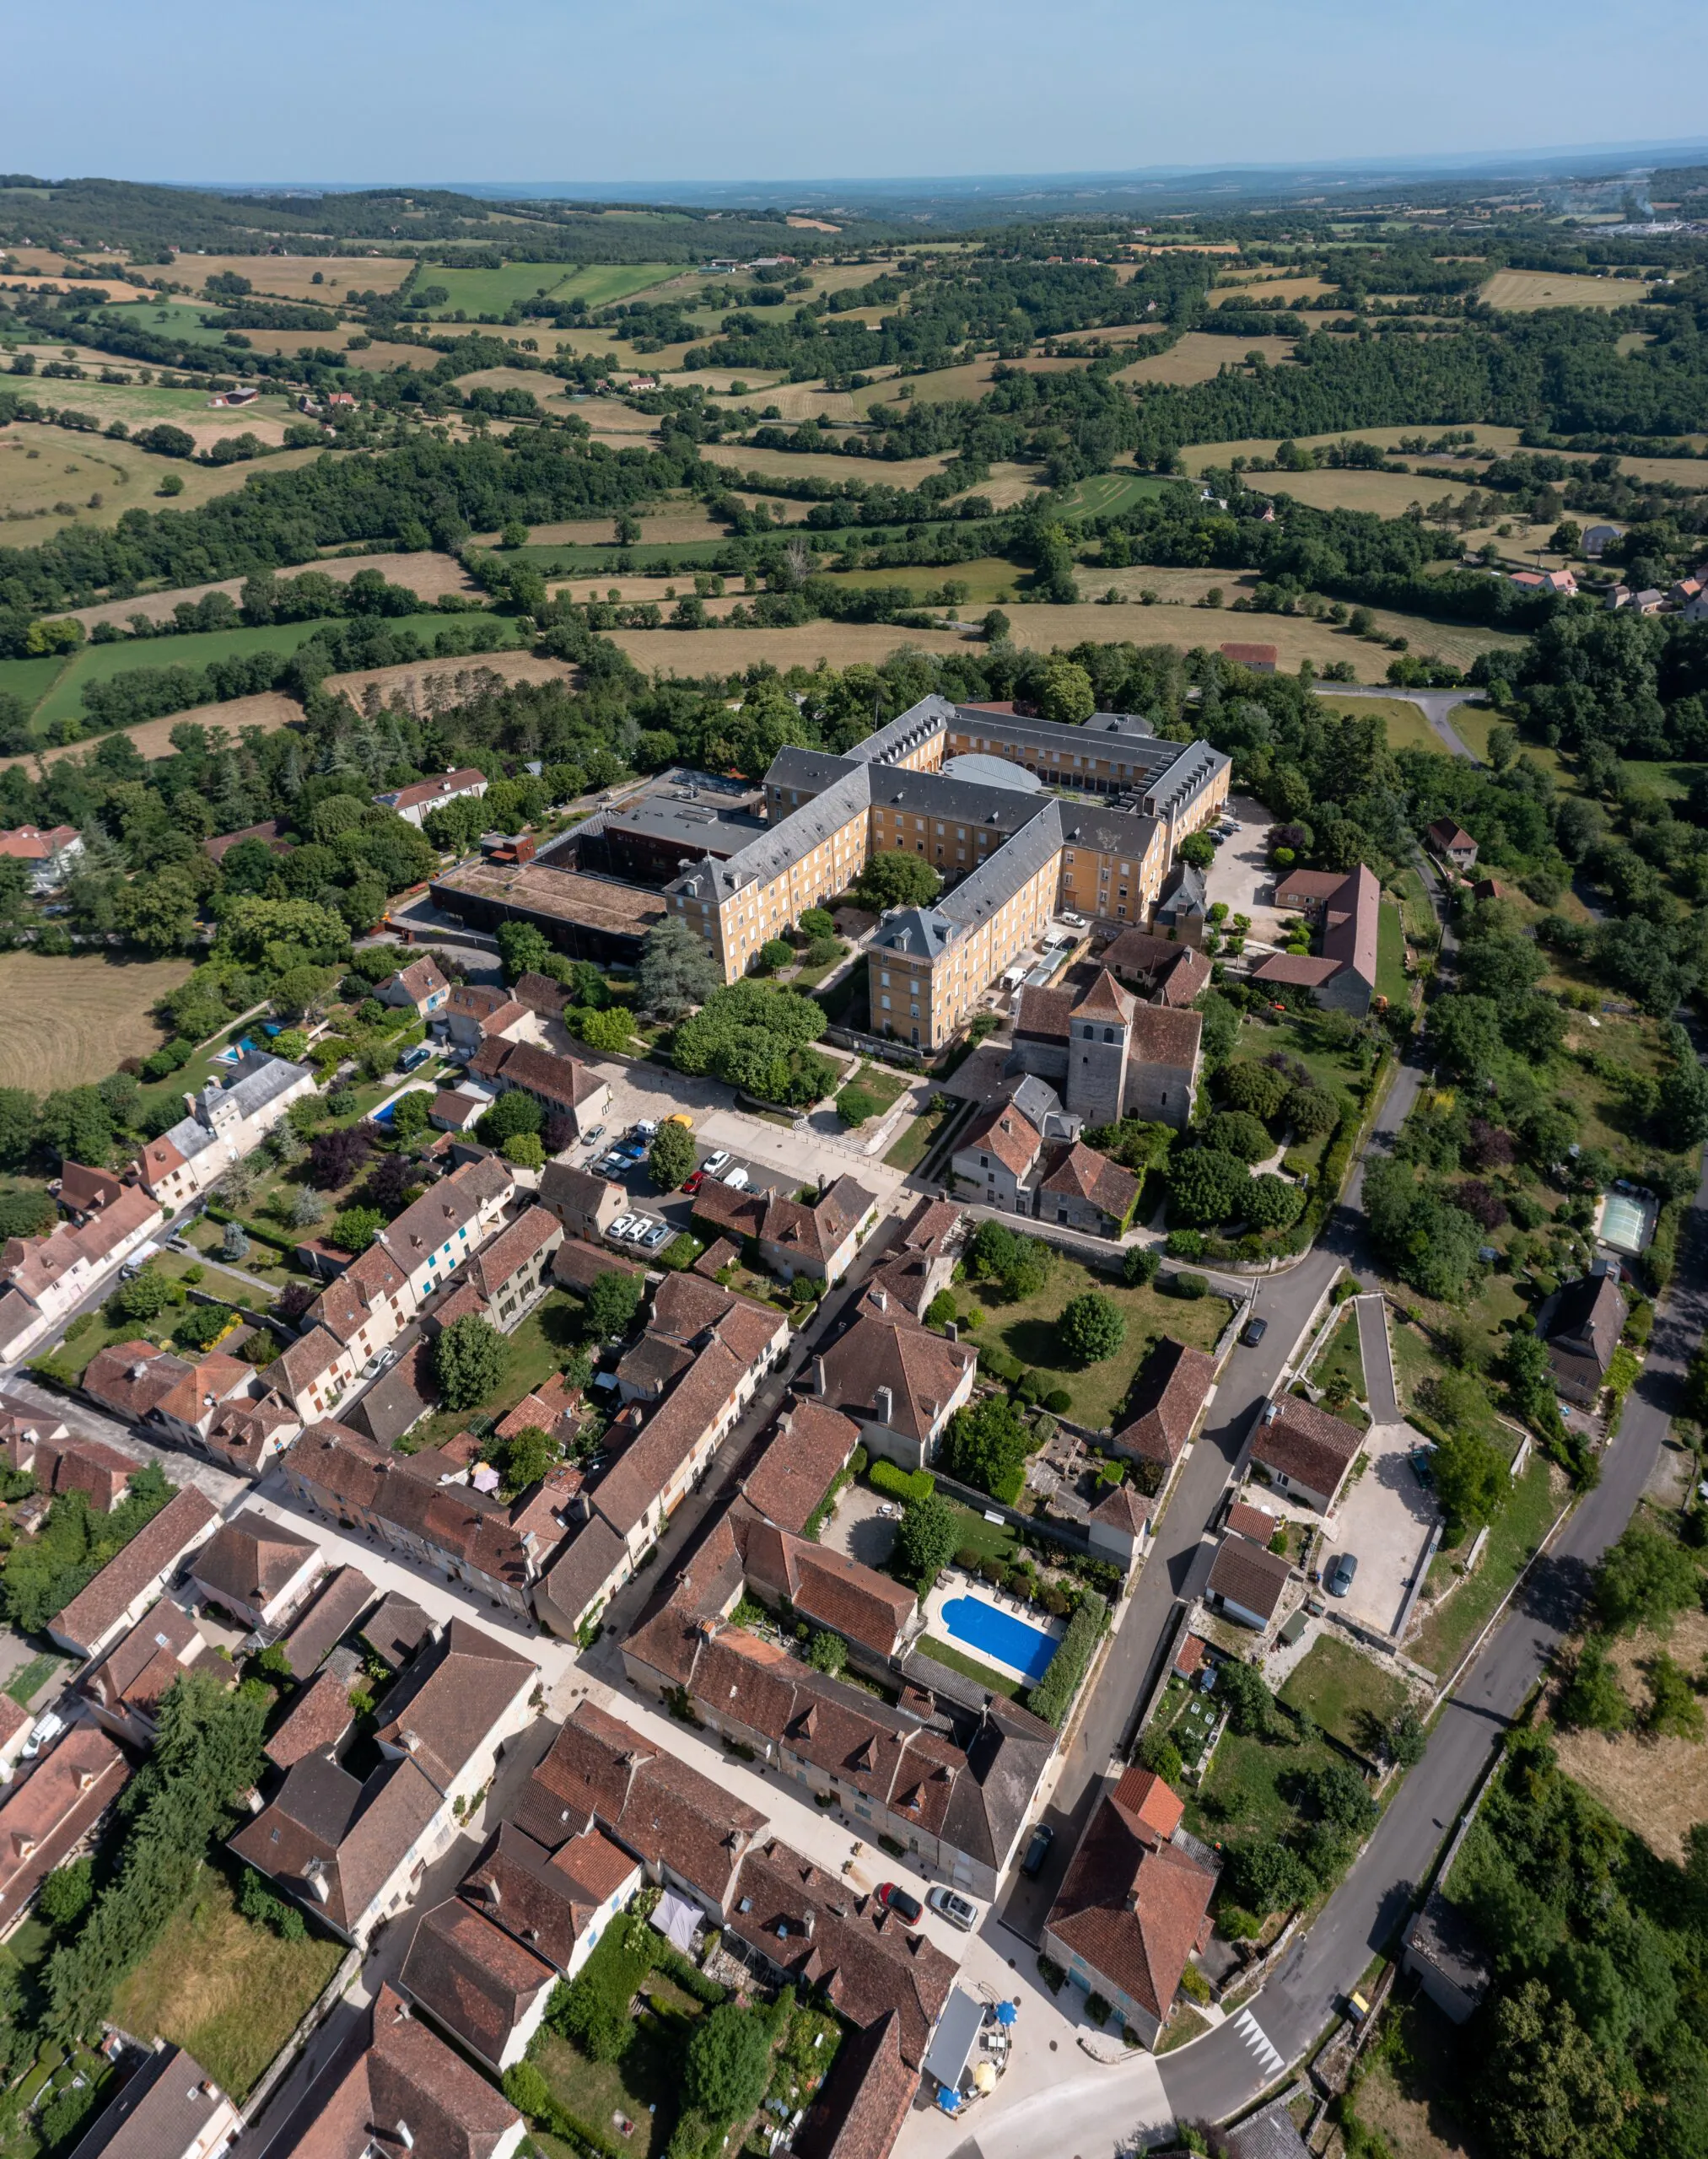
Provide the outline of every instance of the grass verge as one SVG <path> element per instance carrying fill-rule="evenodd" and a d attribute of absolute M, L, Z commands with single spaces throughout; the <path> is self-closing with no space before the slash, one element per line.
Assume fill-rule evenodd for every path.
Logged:
<path fill-rule="evenodd" d="M 967 1656 L 940 1639 L 927 1634 L 919 1638 L 918 1647 L 924 1656 L 962 1675 L 989 1691 L 1012 1699 L 1022 1693 L 1022 1684 Z"/>
<path fill-rule="evenodd" d="M 1516 1482 L 1506 1508 L 1492 1526 L 1476 1573 L 1462 1580 L 1431 1612 L 1408 1647 L 1408 1654 L 1445 1680 L 1463 1650 L 1495 1611 L 1537 1548 L 1563 1503 L 1564 1491 L 1555 1492 L 1552 1465 L 1538 1455 Z M 1432 1562 L 1431 1587 L 1435 1589 L 1450 1576 L 1456 1555 L 1443 1552 Z"/>

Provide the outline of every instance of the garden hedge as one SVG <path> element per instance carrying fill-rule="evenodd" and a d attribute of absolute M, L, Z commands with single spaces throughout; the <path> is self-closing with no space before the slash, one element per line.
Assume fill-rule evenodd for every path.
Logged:
<path fill-rule="evenodd" d="M 1107 1606 L 1100 1592 L 1086 1591 L 1042 1679 L 1029 1692 L 1026 1705 L 1034 1715 L 1060 1729 L 1091 1662 L 1093 1650 L 1107 1623 Z"/>
<path fill-rule="evenodd" d="M 908 1473 L 886 1460 L 880 1458 L 870 1462 L 867 1473 L 869 1483 L 876 1490 L 906 1502 L 929 1498 L 935 1492 L 935 1479 L 932 1473 L 923 1469 Z"/>

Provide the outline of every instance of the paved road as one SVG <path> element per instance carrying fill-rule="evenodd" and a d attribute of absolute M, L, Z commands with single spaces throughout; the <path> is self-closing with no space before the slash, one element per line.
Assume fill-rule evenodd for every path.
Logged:
<path fill-rule="evenodd" d="M 1486 702 L 1479 693 L 1462 689 L 1441 691 L 1406 690 L 1390 686 L 1361 687 L 1337 685 L 1323 685 L 1324 694 L 1342 697 L 1382 698 L 1413 703 L 1421 712 L 1443 746 L 1451 754 L 1474 763 L 1480 762 L 1448 722 L 1448 714 L 1458 705 Z"/>

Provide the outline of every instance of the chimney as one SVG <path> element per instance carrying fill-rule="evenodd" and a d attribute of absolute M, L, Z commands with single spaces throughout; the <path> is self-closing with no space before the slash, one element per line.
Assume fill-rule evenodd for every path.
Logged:
<path fill-rule="evenodd" d="M 946 1324 L 945 1332 L 946 1338 L 952 1343 L 958 1343 L 958 1323 L 951 1321 Z"/>
<path fill-rule="evenodd" d="M 887 1293 L 881 1287 L 875 1287 L 872 1293 L 873 1300 L 879 1312 L 886 1311 L 887 1306 Z"/>
<path fill-rule="evenodd" d="M 412 2134 L 406 2121 L 401 2119 L 395 2124 L 395 2132 L 397 2140 L 407 2149 L 412 2149 L 414 2140 Z"/>
<path fill-rule="evenodd" d="M 893 1415 L 893 1391 L 887 1386 L 879 1386 L 875 1390 L 874 1400 L 875 1412 L 878 1422 L 886 1426 L 891 1424 Z"/>
<path fill-rule="evenodd" d="M 817 1355 L 814 1360 L 814 1390 L 822 1396 L 828 1392 L 825 1364 L 822 1355 Z"/>
<path fill-rule="evenodd" d="M 804 1934 L 809 1941 L 813 1937 L 816 1923 L 816 1914 L 813 1909 L 809 1907 L 804 1913 Z"/>

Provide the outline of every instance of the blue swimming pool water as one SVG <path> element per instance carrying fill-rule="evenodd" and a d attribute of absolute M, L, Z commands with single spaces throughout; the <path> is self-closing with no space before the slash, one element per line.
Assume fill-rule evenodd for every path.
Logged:
<path fill-rule="evenodd" d="M 1046 1632 L 974 1596 L 962 1596 L 946 1601 L 942 1608 L 942 1619 L 952 1638 L 976 1650 L 981 1650 L 1035 1683 L 1042 1677 L 1055 1651 L 1057 1640 Z"/>

